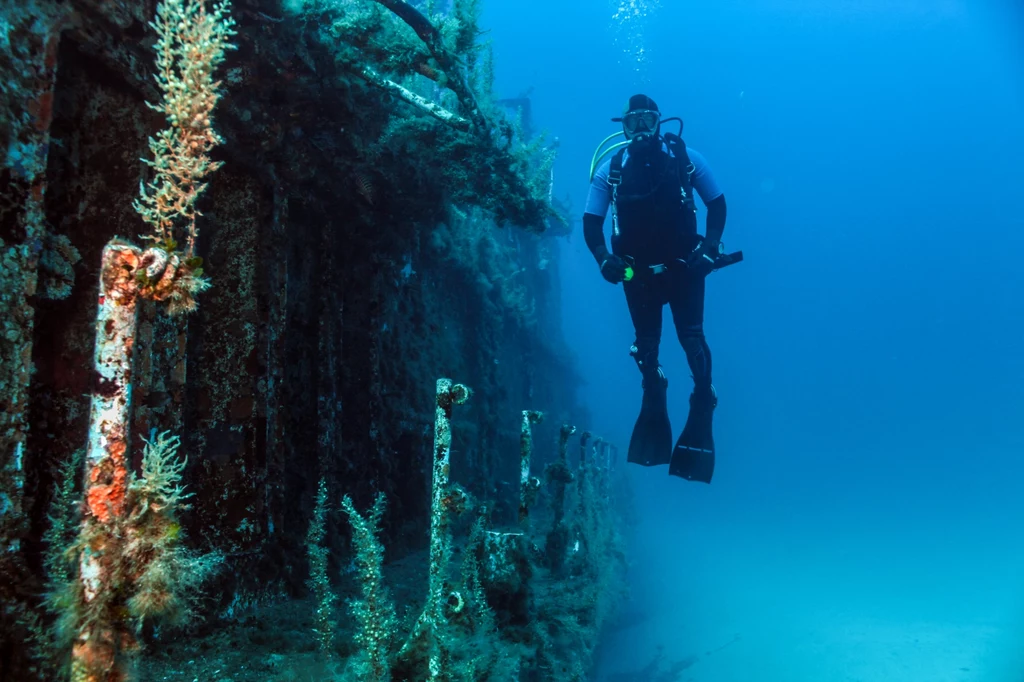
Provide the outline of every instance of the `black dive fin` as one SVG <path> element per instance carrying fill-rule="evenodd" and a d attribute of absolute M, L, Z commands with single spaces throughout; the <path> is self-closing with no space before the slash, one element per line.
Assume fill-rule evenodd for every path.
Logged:
<path fill-rule="evenodd" d="M 713 412 L 717 404 L 717 398 L 712 387 L 712 391 L 708 396 L 698 397 L 695 393 L 690 397 L 690 409 L 686 424 L 673 452 L 668 474 L 694 481 L 710 483 L 713 475 L 715 463 L 715 448 L 712 428 Z"/>
<path fill-rule="evenodd" d="M 644 388 L 641 410 L 633 430 L 629 446 L 627 462 L 648 466 L 664 465 L 670 462 L 672 455 L 672 440 L 673 434 L 667 407 L 667 379 L 660 371 L 655 381 L 646 382 L 654 385 Z"/>

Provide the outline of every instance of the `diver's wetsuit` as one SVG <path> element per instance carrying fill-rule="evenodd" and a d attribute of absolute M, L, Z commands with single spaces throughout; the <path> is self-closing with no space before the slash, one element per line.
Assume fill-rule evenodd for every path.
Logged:
<path fill-rule="evenodd" d="M 631 168 L 629 150 L 622 157 L 622 181 L 618 190 L 618 233 L 612 235 L 612 254 L 633 258 L 637 275 L 623 285 L 636 335 L 634 357 L 646 380 L 658 375 L 658 352 L 662 330 L 662 307 L 669 304 L 679 340 L 687 356 L 697 394 L 711 393 L 711 354 L 703 333 L 705 281 L 703 277 L 691 277 L 684 268 L 671 268 L 657 275 L 645 275 L 648 266 L 667 263 L 688 256 L 698 241 L 694 209 L 680 202 L 680 184 L 674 172 L 675 159 L 669 156 L 668 147 L 662 144 L 662 152 L 646 157 L 637 156 Z M 725 221 L 725 198 L 702 154 L 687 146 L 686 151 L 692 166 L 689 182 L 708 208 L 707 235 L 720 240 Z M 603 223 L 612 199 L 612 189 L 609 183 L 610 159 L 597 171 L 591 184 L 584 215 L 584 237 L 596 259 L 605 249 Z M 637 160 L 645 165 L 641 168 L 636 166 Z"/>

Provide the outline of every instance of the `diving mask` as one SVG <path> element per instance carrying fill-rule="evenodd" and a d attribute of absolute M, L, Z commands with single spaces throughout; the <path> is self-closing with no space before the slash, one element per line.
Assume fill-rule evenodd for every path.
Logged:
<path fill-rule="evenodd" d="M 631 139 L 638 135 L 655 133 L 660 120 L 660 114 L 657 110 L 644 109 L 627 112 L 622 118 L 623 131 L 627 138 Z"/>

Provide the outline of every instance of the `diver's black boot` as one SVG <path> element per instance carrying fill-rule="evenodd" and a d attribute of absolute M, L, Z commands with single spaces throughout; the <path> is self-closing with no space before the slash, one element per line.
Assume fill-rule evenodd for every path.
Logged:
<path fill-rule="evenodd" d="M 644 379 L 641 411 L 635 424 L 630 441 L 627 462 L 648 466 L 669 464 L 672 456 L 672 430 L 667 408 L 667 379 L 659 367 L 656 374 Z"/>
<path fill-rule="evenodd" d="M 690 395 L 690 409 L 686 424 L 672 454 L 669 470 L 670 475 L 678 476 L 689 480 L 710 483 L 713 474 L 715 461 L 715 450 L 712 427 L 714 409 L 717 405 L 717 396 L 713 386 L 709 386 L 705 389 L 697 389 Z"/>

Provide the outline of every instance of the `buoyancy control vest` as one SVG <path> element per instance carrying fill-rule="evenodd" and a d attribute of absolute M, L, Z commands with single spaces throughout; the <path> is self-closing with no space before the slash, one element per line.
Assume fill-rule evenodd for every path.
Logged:
<path fill-rule="evenodd" d="M 694 168 L 687 155 L 685 143 L 678 135 L 667 133 L 663 137 L 667 152 L 659 142 L 654 150 L 640 152 L 633 150 L 624 168 L 623 160 L 625 149 L 618 150 L 611 160 L 608 181 L 612 191 L 612 251 L 621 257 L 630 256 L 638 266 L 658 264 L 688 255 L 697 241 L 696 209 L 691 178 Z"/>

